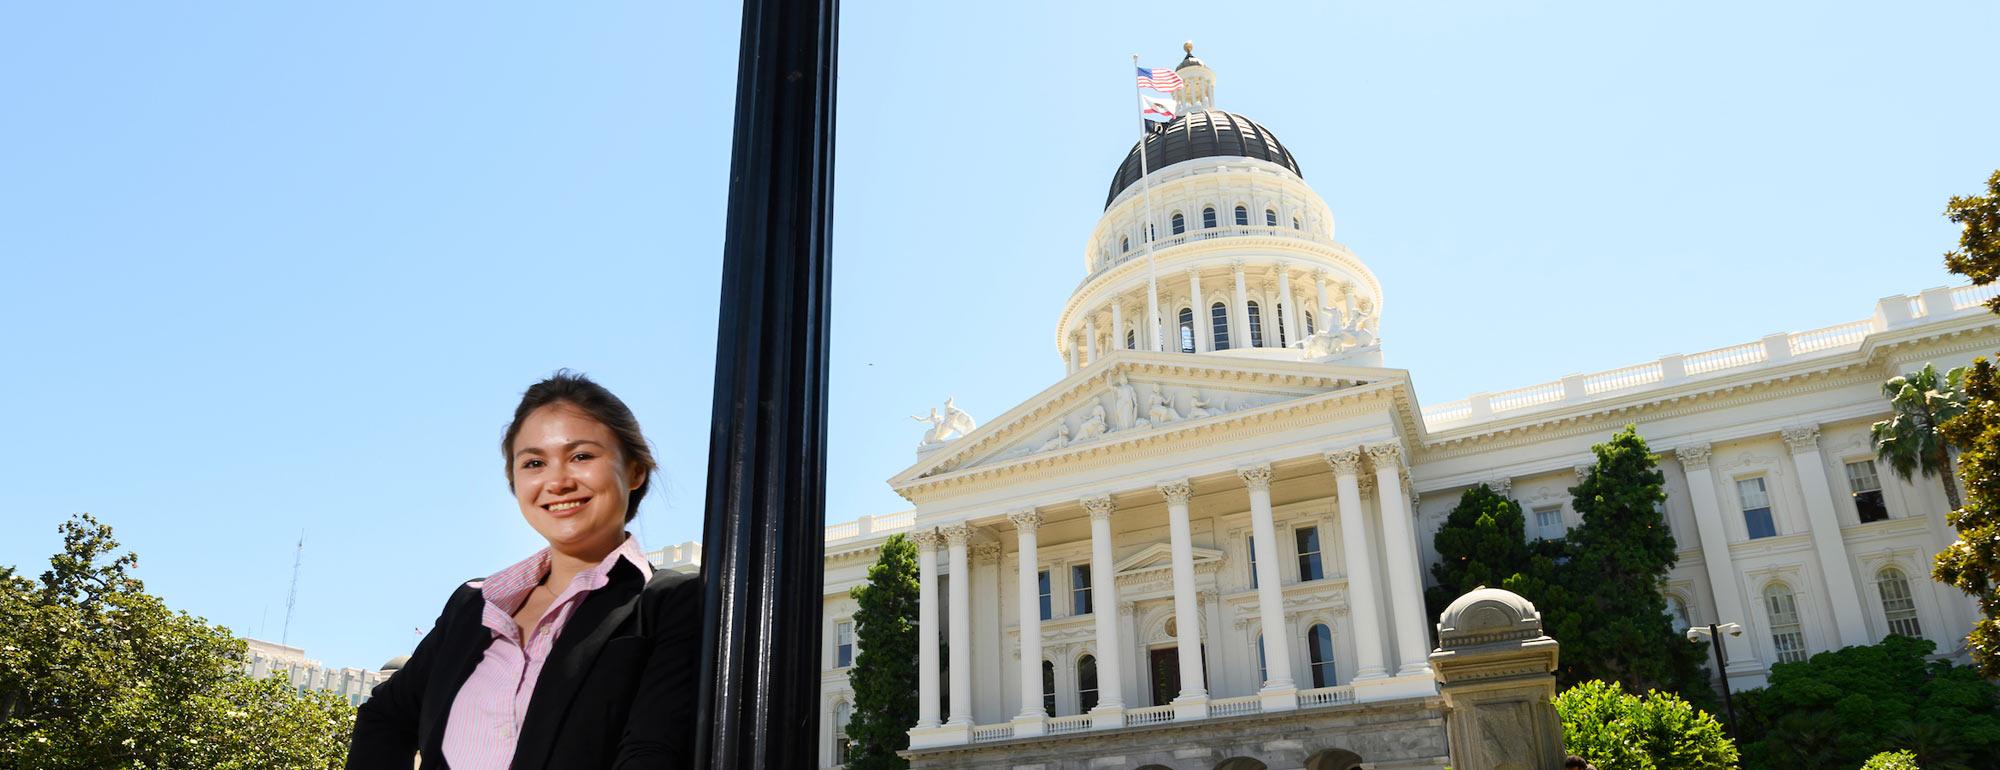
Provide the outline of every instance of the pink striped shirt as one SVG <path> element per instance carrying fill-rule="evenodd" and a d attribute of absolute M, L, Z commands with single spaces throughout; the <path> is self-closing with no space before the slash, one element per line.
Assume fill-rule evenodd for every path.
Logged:
<path fill-rule="evenodd" d="M 477 666 L 457 694 L 449 712 L 442 749 L 448 765 L 456 770 L 507 770 L 514 755 L 520 729 L 543 665 L 570 615 L 586 596 L 609 583 L 609 572 L 620 557 L 632 563 L 648 581 L 653 571 L 636 540 L 628 534 L 622 544 L 595 566 L 579 572 L 548 607 L 523 640 L 522 631 L 511 616 L 549 573 L 550 550 L 546 548 L 484 580 L 480 587 L 485 601 L 481 620 L 494 637 Z"/>

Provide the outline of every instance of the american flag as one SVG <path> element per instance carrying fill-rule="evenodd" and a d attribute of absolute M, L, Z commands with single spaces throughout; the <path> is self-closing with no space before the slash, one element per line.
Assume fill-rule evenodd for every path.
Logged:
<path fill-rule="evenodd" d="M 1172 69 L 1155 68 L 1151 69 L 1140 67 L 1137 70 L 1137 84 L 1139 88 L 1152 90 L 1165 93 L 1170 93 L 1180 88 L 1184 82 Z"/>

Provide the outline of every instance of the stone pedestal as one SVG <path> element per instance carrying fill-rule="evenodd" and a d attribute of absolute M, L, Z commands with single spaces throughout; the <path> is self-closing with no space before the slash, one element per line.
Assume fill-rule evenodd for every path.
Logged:
<path fill-rule="evenodd" d="M 1452 766 L 1458 770 L 1559 770 L 1564 760 L 1559 719 L 1551 702 L 1556 692 L 1553 671 L 1558 662 L 1558 643 L 1543 633 L 1539 612 L 1524 598 L 1503 589 L 1479 588 L 1460 597 L 1445 610 L 1438 625 L 1440 645 L 1428 658 L 1445 702 Z"/>

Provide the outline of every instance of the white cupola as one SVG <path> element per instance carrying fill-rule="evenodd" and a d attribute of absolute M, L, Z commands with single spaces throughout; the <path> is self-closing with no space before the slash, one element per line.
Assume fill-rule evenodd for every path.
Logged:
<path fill-rule="evenodd" d="M 1184 44 L 1185 57 L 1177 66 L 1175 72 L 1183 81 L 1182 87 L 1174 92 L 1180 114 L 1186 114 L 1193 111 L 1214 109 L 1214 73 L 1199 59 L 1192 54 L 1192 42 L 1187 40 Z"/>

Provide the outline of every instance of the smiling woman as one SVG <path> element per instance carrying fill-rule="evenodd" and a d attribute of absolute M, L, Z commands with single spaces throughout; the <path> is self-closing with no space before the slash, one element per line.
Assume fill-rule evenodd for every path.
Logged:
<path fill-rule="evenodd" d="M 507 479 L 523 517 L 549 546 L 483 580 L 462 584 L 404 667 L 377 688 L 358 712 L 347 768 L 408 768 L 413 754 L 422 768 L 492 769 L 638 767 L 687 767 L 692 754 L 702 595 L 697 577 L 653 570 L 637 541 L 626 531 L 657 467 L 635 417 L 620 399 L 582 375 L 561 371 L 527 389 L 501 441 Z"/>

